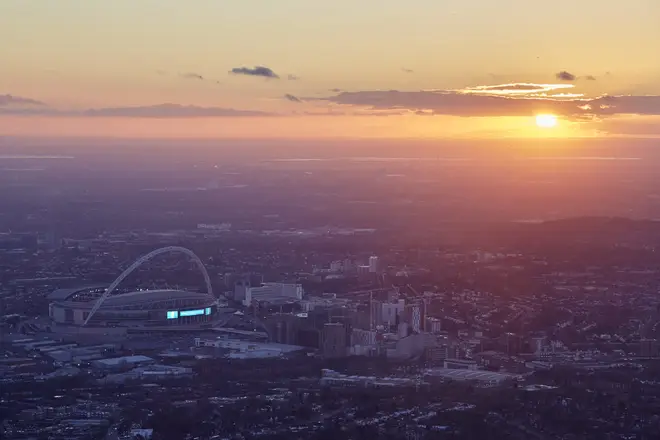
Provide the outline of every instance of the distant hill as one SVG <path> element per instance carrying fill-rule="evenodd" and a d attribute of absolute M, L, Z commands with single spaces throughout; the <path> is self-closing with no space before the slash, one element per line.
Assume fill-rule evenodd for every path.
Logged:
<path fill-rule="evenodd" d="M 563 247 L 575 244 L 591 244 L 599 246 L 622 246 L 637 247 L 660 246 L 660 221 L 650 220 L 641 220 L 619 217 L 576 217 L 535 223 L 505 222 L 479 223 L 475 222 L 441 226 L 442 241 L 458 244 L 460 243 L 478 247 L 501 246 L 507 247 L 514 246 L 526 247 L 533 244 Z"/>
<path fill-rule="evenodd" d="M 633 219 L 622 217 L 606 217 L 588 216 L 586 217 L 577 217 L 554 220 L 537 223 L 538 226 L 553 228 L 566 229 L 594 228 L 612 230 L 648 229 L 656 229 L 660 230 L 660 221 L 647 219 Z"/>
<path fill-rule="evenodd" d="M 518 225 L 512 229 L 518 230 L 519 234 L 527 239 L 537 241 L 548 241 L 582 243 L 589 242 L 602 245 L 616 245 L 640 247 L 660 245 L 660 221 L 652 220 L 633 219 L 620 217 L 576 217 L 556 220 L 535 224 Z"/>

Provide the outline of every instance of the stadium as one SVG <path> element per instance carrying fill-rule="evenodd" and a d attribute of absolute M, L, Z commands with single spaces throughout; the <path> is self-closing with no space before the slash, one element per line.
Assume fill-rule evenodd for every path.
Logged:
<path fill-rule="evenodd" d="M 110 285 L 99 285 L 68 289 L 58 289 L 50 294 L 49 315 L 54 332 L 75 330 L 79 333 L 120 333 L 156 330 L 179 330 L 204 327 L 212 325 L 218 315 L 218 303 L 212 293 L 209 276 L 200 259 L 191 251 L 185 248 L 173 246 L 158 249 L 140 258 L 127 269 Z M 138 267 L 155 256 L 170 252 L 176 252 L 186 254 L 197 264 L 204 277 L 207 292 L 201 293 L 170 289 L 125 291 L 118 289 L 119 284 Z"/>

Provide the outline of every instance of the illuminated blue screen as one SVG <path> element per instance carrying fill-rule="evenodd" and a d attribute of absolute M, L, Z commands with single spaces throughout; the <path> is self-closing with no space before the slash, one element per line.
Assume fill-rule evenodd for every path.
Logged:
<path fill-rule="evenodd" d="M 208 307 L 206 308 L 205 309 L 205 315 L 210 315 L 211 313 L 211 309 L 212 308 Z"/>
<path fill-rule="evenodd" d="M 193 310 L 181 311 L 179 312 L 179 316 L 182 317 L 192 316 L 203 315 L 205 314 L 205 310 L 203 309 L 195 309 L 197 310 Z"/>
<path fill-rule="evenodd" d="M 177 319 L 178 317 L 178 311 L 168 311 L 167 314 L 167 319 Z"/>

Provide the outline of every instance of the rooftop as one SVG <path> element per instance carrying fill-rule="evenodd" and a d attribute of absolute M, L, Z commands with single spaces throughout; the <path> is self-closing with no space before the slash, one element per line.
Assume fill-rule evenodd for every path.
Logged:
<path fill-rule="evenodd" d="M 108 366 L 117 366 L 123 363 L 129 363 L 127 364 L 146 362 L 150 362 L 154 360 L 149 357 L 141 355 L 136 355 L 134 356 L 127 356 L 115 358 L 109 358 L 105 359 L 95 360 L 94 363 L 103 365 Z"/>
<path fill-rule="evenodd" d="M 205 343 L 203 342 L 219 343 L 227 348 L 231 348 L 247 350 L 258 351 L 276 350 L 284 353 L 288 352 L 292 352 L 305 349 L 305 347 L 294 345 L 271 342 L 257 342 L 241 340 L 242 339 L 225 338 L 220 337 L 218 338 L 197 338 L 200 342 Z"/>
<path fill-rule="evenodd" d="M 487 382 L 494 381 L 498 382 L 518 378 L 518 376 L 511 374 L 487 371 L 481 371 L 457 369 L 433 368 L 426 370 L 426 374 L 433 376 L 440 376 L 448 379 L 468 381 L 471 380 L 482 381 Z"/>
<path fill-rule="evenodd" d="M 191 292 L 182 290 L 164 289 L 156 290 L 134 291 L 134 292 L 111 295 L 104 302 L 104 308 L 110 307 L 114 305 L 119 306 L 158 302 L 181 298 L 192 299 L 207 299 L 212 302 L 216 300 L 205 293 Z M 87 302 L 75 302 L 75 308 L 92 308 L 96 301 L 95 299 Z M 61 302 L 70 303 L 74 303 L 66 300 L 61 300 Z"/>
<path fill-rule="evenodd" d="M 92 285 L 72 288 L 67 288 L 57 289 L 50 293 L 47 298 L 52 301 L 58 301 L 65 300 L 78 292 L 82 292 L 88 290 L 94 290 L 108 287 L 108 284 L 100 284 L 96 285 Z"/>

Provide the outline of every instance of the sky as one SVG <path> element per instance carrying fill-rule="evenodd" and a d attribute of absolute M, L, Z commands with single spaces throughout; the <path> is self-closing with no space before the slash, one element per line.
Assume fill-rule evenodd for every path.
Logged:
<path fill-rule="evenodd" d="M 660 2 L 656 0 L 556 0 L 552 2 L 521 0 L 335 0 L 328 2 L 304 0 L 1 0 L 0 11 L 0 135 L 33 136 L 220 138 L 413 138 L 660 137 Z M 535 117 L 540 114 L 557 115 L 555 128 L 538 128 Z"/>

